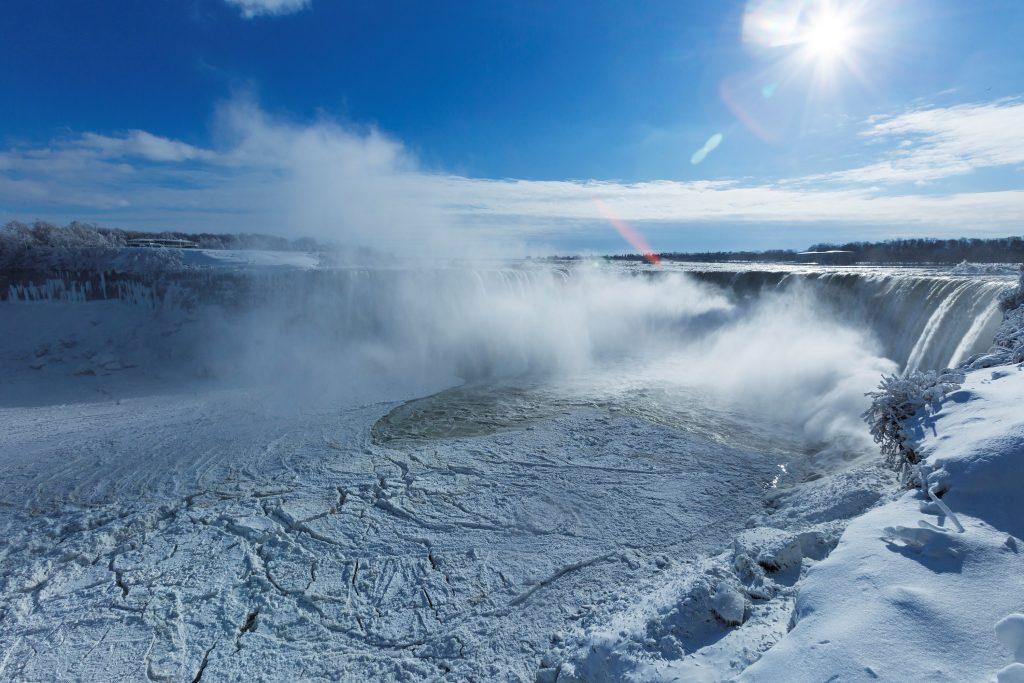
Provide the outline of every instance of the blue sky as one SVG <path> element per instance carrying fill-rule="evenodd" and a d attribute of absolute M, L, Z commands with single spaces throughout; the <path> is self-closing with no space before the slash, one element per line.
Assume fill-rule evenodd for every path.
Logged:
<path fill-rule="evenodd" d="M 749 2 L 359 2 L 320 0 L 8 0 L 0 20 L 0 93 L 0 218 L 82 220 L 123 227 L 219 231 L 253 230 L 394 247 L 470 245 L 519 252 L 621 251 L 628 248 L 597 203 L 637 228 L 657 250 L 798 247 L 816 241 L 918 235 L 999 235 L 1024 233 L 1024 49 L 1024 3 L 1008 0 L 753 0 Z"/>

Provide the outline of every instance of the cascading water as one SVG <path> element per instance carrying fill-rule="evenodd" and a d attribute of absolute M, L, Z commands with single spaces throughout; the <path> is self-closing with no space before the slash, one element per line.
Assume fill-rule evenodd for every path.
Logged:
<path fill-rule="evenodd" d="M 885 356 L 893 360 L 905 371 L 954 366 L 970 355 L 987 349 L 1000 318 L 996 301 L 999 294 L 1013 285 L 1009 277 L 981 277 L 917 272 L 911 269 L 888 268 L 862 271 L 805 271 L 801 273 L 749 271 L 727 273 L 719 271 L 691 271 L 692 276 L 727 289 L 741 300 L 755 299 L 766 292 L 791 287 L 809 287 L 837 313 L 845 317 L 854 325 L 866 325 L 878 340 Z"/>
<path fill-rule="evenodd" d="M 870 330 L 883 355 L 904 371 L 951 366 L 986 348 L 1000 319 L 995 300 L 1013 279 L 994 275 L 968 276 L 933 270 L 890 268 L 843 269 L 676 265 L 656 271 L 583 264 L 560 266 L 528 264 L 503 268 L 360 268 L 237 272 L 188 271 L 163 275 L 157 285 L 131 278 L 70 275 L 8 284 L 5 299 L 14 302 L 115 298 L 137 303 L 218 302 L 239 310 L 268 304 L 280 313 L 282 325 L 302 327 L 337 344 L 377 342 L 434 360 L 448 353 L 460 373 L 483 374 L 579 367 L 596 359 L 629 354 L 673 334 L 685 339 L 713 324 L 715 317 L 743 315 L 768 297 L 804 289 L 832 315 L 857 328 Z M 737 309 L 727 314 L 728 303 Z"/>
<path fill-rule="evenodd" d="M 308 392 L 313 385 L 347 381 L 348 375 L 416 376 L 435 372 L 467 385 L 394 413 L 376 432 L 384 440 L 396 435 L 469 435 L 507 428 L 563 412 L 595 408 L 626 412 L 715 440 L 741 438 L 742 446 L 771 450 L 796 438 L 813 451 L 841 444 L 846 451 L 873 451 L 859 416 L 865 405 L 864 393 L 885 373 L 949 365 L 987 346 L 998 317 L 995 300 L 1011 279 L 994 276 L 975 277 L 899 269 L 855 270 L 633 269 L 604 264 L 581 263 L 568 265 L 530 264 L 505 268 L 423 268 L 345 269 L 261 273 L 241 281 L 228 300 L 237 325 L 220 338 L 221 347 L 242 358 L 245 375 L 279 383 L 282 377 L 301 377 L 293 391 Z"/>

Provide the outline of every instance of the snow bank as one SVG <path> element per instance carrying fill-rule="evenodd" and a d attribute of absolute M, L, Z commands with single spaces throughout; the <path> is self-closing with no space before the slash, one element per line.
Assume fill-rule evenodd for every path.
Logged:
<path fill-rule="evenodd" d="M 555 646 L 537 680 L 578 681 L 721 681 L 735 678 L 786 636 L 801 579 L 834 548 L 848 519 L 872 508 L 895 483 L 892 471 L 876 460 L 797 486 L 768 493 L 766 510 L 747 519 L 747 528 L 736 535 L 728 551 L 695 562 L 668 554 L 663 561 L 668 565 L 657 584 L 638 584 Z"/>
<path fill-rule="evenodd" d="M 964 275 L 987 274 L 1013 274 L 1017 268 L 1014 264 L 1008 263 L 972 263 L 965 260 L 950 269 L 951 273 Z"/>
<path fill-rule="evenodd" d="M 537 680 L 574 681 L 748 680 L 752 681 L 897 680 L 1024 680 L 1024 561 L 1021 556 L 1024 516 L 1019 500 L 1024 484 L 1024 365 L 1017 366 L 1024 343 L 1024 275 L 1021 288 L 1002 297 L 1004 320 L 990 350 L 967 360 L 960 369 L 887 377 L 865 417 L 888 459 L 857 467 L 768 496 L 768 513 L 752 517 L 729 551 L 669 573 L 659 586 L 641 586 L 556 648 Z M 922 488 L 899 487 L 888 468 L 902 470 L 901 484 L 919 484 Z"/>
<path fill-rule="evenodd" d="M 970 372 L 961 390 L 951 394 L 936 414 L 915 421 L 916 449 L 923 457 L 924 480 L 964 527 L 962 534 L 948 515 L 921 490 L 908 491 L 897 500 L 872 510 L 849 525 L 834 553 L 809 571 L 800 587 L 794 614 L 795 626 L 788 636 L 743 674 L 744 680 L 823 680 L 823 671 L 844 681 L 881 677 L 893 680 L 990 680 L 1015 657 L 1022 662 L 1024 636 L 1014 620 L 1000 621 L 1024 609 L 1024 562 L 1020 553 L 1024 522 L 1019 495 L 1024 486 L 1024 413 L 1019 406 L 1024 393 L 1024 370 L 1014 367 Z M 998 643 L 995 623 L 1003 623 L 999 636 L 1008 646 Z"/>
<path fill-rule="evenodd" d="M 741 676 L 743 680 L 867 680 L 881 677 L 892 680 L 1024 680 L 1024 559 L 1021 554 L 1024 520 L 1021 498 L 1024 482 L 1024 366 L 1011 364 L 990 368 L 999 361 L 1017 363 L 1024 333 L 1024 310 L 1011 295 L 1004 306 L 1011 306 L 989 353 L 967 360 L 968 371 L 960 388 L 945 395 L 935 412 L 922 411 L 902 422 L 908 445 L 922 461 L 916 470 L 922 486 L 864 514 L 849 525 L 834 552 L 807 572 L 796 597 L 792 631 Z"/>

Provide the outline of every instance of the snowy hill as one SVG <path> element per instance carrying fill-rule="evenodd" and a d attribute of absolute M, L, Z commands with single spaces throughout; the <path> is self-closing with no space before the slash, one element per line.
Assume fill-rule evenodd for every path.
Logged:
<path fill-rule="evenodd" d="M 834 675 L 839 680 L 989 680 L 1018 681 L 1024 669 L 1024 533 L 1024 415 L 1024 370 L 1014 365 L 969 372 L 961 390 L 949 394 L 936 414 L 913 419 L 914 446 L 923 457 L 922 476 L 942 504 L 934 502 L 920 489 L 913 490 L 851 522 L 831 556 L 810 569 L 799 588 L 792 631 L 745 673 L 744 681 L 818 681 Z"/>

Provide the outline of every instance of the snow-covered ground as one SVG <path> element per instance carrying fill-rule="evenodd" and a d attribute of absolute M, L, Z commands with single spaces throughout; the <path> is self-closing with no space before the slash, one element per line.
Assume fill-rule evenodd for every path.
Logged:
<path fill-rule="evenodd" d="M 1024 370 L 1013 365 L 970 371 L 962 388 L 948 396 L 936 414 L 915 420 L 915 447 L 924 457 L 923 476 L 944 505 L 933 502 L 919 489 L 905 493 L 851 522 L 832 555 L 812 568 L 800 585 L 793 618 L 796 627 L 745 674 L 743 679 L 755 681 L 795 680 L 816 681 L 834 676 L 836 680 L 995 680 L 1018 681 L 1024 669 L 1024 509 Z"/>
<path fill-rule="evenodd" d="M 254 268 L 292 268 L 309 269 L 316 268 L 321 260 L 317 253 L 294 251 L 290 252 L 262 250 L 200 249 L 182 250 L 183 264 L 187 267 L 212 267 L 229 268 L 233 267 Z"/>
<path fill-rule="evenodd" d="M 868 465 L 851 468 L 819 482 L 797 486 L 773 501 L 768 515 L 751 519 L 730 550 L 704 561 L 697 572 L 678 573 L 654 591 L 621 602 L 606 618 L 582 632 L 549 676 L 558 680 L 809 681 L 883 680 L 1024 681 L 1024 512 L 1020 494 L 1024 485 L 1024 366 L 1020 364 L 1024 309 L 1017 294 L 990 351 L 970 358 L 964 383 L 936 406 L 904 421 L 909 447 L 922 459 L 913 471 L 922 486 L 906 492 Z"/>
<path fill-rule="evenodd" d="M 192 679 L 202 673 L 215 679 L 340 677 L 532 679 L 551 643 L 630 584 L 659 575 L 681 558 L 702 556 L 729 542 L 778 469 L 773 458 L 702 441 L 630 416 L 582 409 L 507 433 L 407 443 L 400 449 L 374 442 L 371 427 L 404 399 L 432 393 L 446 384 L 394 385 L 381 378 L 347 383 L 345 391 L 296 400 L 256 387 L 228 388 L 200 376 L 204 366 L 193 358 L 189 320 L 161 320 L 117 302 L 16 306 L 7 319 L 39 337 L 9 339 L 0 446 L 2 476 L 3 675 L 11 678 Z M 40 387 L 60 387 L 59 395 L 27 391 L 32 376 Z"/>
<path fill-rule="evenodd" d="M 1012 505 L 1021 484 L 1019 403 L 1024 377 L 1014 366 L 980 369 L 920 427 L 920 453 L 964 533 L 919 527 L 920 518 L 947 529 L 952 522 L 900 486 L 875 452 L 857 415 L 879 373 L 897 369 L 868 332 L 824 308 L 813 292 L 800 287 L 739 304 L 690 279 L 513 274 L 415 277 L 408 288 L 368 272 L 292 286 L 280 307 L 260 302 L 256 311 L 164 304 L 149 297 L 0 304 L 0 530 L 0 676 L 13 679 L 171 680 L 228 679 L 677 680 L 861 678 L 987 680 L 1013 658 L 996 640 L 995 622 L 1020 610 L 1020 519 Z M 919 295 L 928 308 L 907 324 L 905 356 L 946 358 L 966 352 L 956 337 L 982 330 L 999 281 L 916 279 L 907 288 L 883 273 L 877 296 Z M 212 267 L 315 271 L 305 256 L 296 261 L 225 262 Z M 999 632 L 1017 650 L 1019 621 L 1008 620 Z M 477 380 L 458 387 L 467 369 Z"/>

